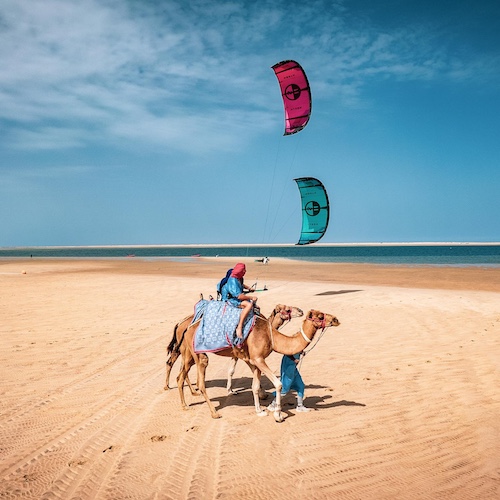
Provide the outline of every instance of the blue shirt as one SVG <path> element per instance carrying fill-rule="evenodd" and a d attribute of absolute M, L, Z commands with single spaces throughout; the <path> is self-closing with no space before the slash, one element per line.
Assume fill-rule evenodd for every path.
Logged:
<path fill-rule="evenodd" d="M 228 301 L 235 306 L 239 306 L 242 301 L 236 298 L 243 292 L 243 286 L 239 279 L 234 277 L 230 277 L 227 282 L 223 287 L 221 292 L 222 300 Z"/>

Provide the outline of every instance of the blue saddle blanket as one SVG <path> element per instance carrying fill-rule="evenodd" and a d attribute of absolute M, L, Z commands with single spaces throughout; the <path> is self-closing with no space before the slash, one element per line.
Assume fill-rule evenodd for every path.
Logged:
<path fill-rule="evenodd" d="M 236 335 L 235 331 L 239 321 L 241 309 L 232 305 L 228 302 L 211 300 L 200 300 L 195 306 L 195 312 L 193 322 L 199 321 L 199 326 L 195 334 L 193 344 L 194 352 L 198 353 L 205 352 L 214 352 L 225 349 L 229 347 L 238 346 L 244 342 L 253 328 L 255 321 L 255 315 L 252 309 L 247 317 L 243 326 L 243 338 L 239 339 Z"/>

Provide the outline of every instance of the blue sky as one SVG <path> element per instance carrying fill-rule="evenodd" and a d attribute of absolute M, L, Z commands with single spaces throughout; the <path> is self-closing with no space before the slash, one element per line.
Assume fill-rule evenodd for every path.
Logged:
<path fill-rule="evenodd" d="M 330 225 L 322 243 L 425 241 L 500 241 L 500 3 L 496 0 L 319 1 L 91 0 L 1 0 L 0 11 L 0 246 L 147 244 L 296 243 L 301 227 L 299 196 L 294 177 L 316 176 L 327 188 L 332 206 Z M 283 104 L 271 65 L 286 59 L 297 60 L 305 69 L 312 89 L 313 113 L 304 131 L 284 138 Z"/>

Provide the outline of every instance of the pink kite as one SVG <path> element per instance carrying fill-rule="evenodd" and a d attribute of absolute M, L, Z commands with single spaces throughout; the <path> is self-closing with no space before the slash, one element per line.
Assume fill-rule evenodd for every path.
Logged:
<path fill-rule="evenodd" d="M 300 64 L 292 60 L 286 60 L 272 66 L 280 85 L 284 105 L 285 117 L 285 131 L 284 135 L 290 135 L 298 132 L 304 128 L 309 120 L 312 105 L 310 87 L 305 73 Z"/>

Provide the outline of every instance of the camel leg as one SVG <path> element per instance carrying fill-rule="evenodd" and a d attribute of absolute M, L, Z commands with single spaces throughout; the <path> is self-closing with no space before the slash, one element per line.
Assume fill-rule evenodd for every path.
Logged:
<path fill-rule="evenodd" d="M 188 386 L 190 390 L 192 396 L 200 396 L 202 395 L 200 391 L 194 386 L 193 385 L 190 380 L 188 373 L 185 378 L 185 382 Z M 191 365 L 189 369 L 188 370 L 193 366 Z M 182 371 L 182 366 L 181 369 Z"/>
<path fill-rule="evenodd" d="M 261 382 L 259 382 L 258 395 L 260 399 L 265 399 L 269 396 L 268 395 L 262 387 L 260 383 Z M 253 374 L 254 372 L 254 365 L 253 365 L 248 361 L 246 361 L 247 364 L 252 372 Z M 261 374 L 259 370 L 259 381 L 260 381 Z M 252 386 L 252 391 L 253 389 L 253 384 Z"/>
<path fill-rule="evenodd" d="M 169 385 L 169 380 L 171 371 L 173 366 L 179 355 L 180 354 L 176 351 L 172 351 L 166 361 L 166 378 L 165 383 L 164 390 L 168 390 L 170 388 Z"/>
<path fill-rule="evenodd" d="M 183 410 L 187 410 L 187 405 L 185 400 L 184 391 L 184 386 L 185 380 L 191 367 L 194 363 L 194 360 L 190 353 L 185 353 L 183 357 L 183 363 L 180 371 L 177 377 L 177 383 L 181 402 L 181 406 Z"/>
<path fill-rule="evenodd" d="M 253 371 L 252 391 L 254 398 L 255 409 L 257 416 L 267 416 L 266 410 L 260 407 L 260 400 L 259 398 L 261 386 L 261 370 L 252 365 Z"/>
<path fill-rule="evenodd" d="M 190 382 L 189 374 L 186 374 L 186 381 L 190 389 L 192 395 L 195 396 L 200 396 L 201 392 L 196 388 L 192 385 L 191 380 Z M 180 352 L 179 352 L 181 355 L 183 359 L 186 351 L 182 344 L 180 347 Z M 206 356 L 205 354 L 201 354 L 200 356 Z"/>
<path fill-rule="evenodd" d="M 275 376 L 273 372 L 266 363 L 264 358 L 259 357 L 253 360 L 256 366 L 260 371 L 266 375 L 275 387 L 276 395 L 276 409 L 273 413 L 276 422 L 283 422 L 283 417 L 281 413 L 281 391 L 282 385 L 280 380 Z"/>
<path fill-rule="evenodd" d="M 201 392 L 193 386 L 189 378 L 189 376 L 187 376 L 186 379 L 186 381 L 190 389 L 192 395 L 195 396 L 200 396 L 201 394 Z"/>
<path fill-rule="evenodd" d="M 234 357 L 233 359 L 232 357 L 229 365 L 228 374 L 227 386 L 226 387 L 228 394 L 232 394 L 234 392 L 232 389 L 232 378 L 234 374 L 236 365 L 237 364 L 238 358 Z"/>
<path fill-rule="evenodd" d="M 176 351 L 172 351 L 166 362 L 166 379 L 165 383 L 164 390 L 170 389 L 169 384 L 169 380 L 171 371 L 174 365 L 180 354 L 180 352 Z M 193 396 L 198 396 L 202 394 L 192 385 L 190 380 L 188 374 L 185 380 L 187 383 Z"/>
<path fill-rule="evenodd" d="M 220 414 L 216 410 L 208 396 L 205 385 L 205 376 L 206 368 L 208 365 L 208 355 L 201 355 L 197 358 L 196 363 L 198 371 L 198 385 L 199 389 L 205 398 L 211 412 L 212 418 L 220 418 Z"/>

